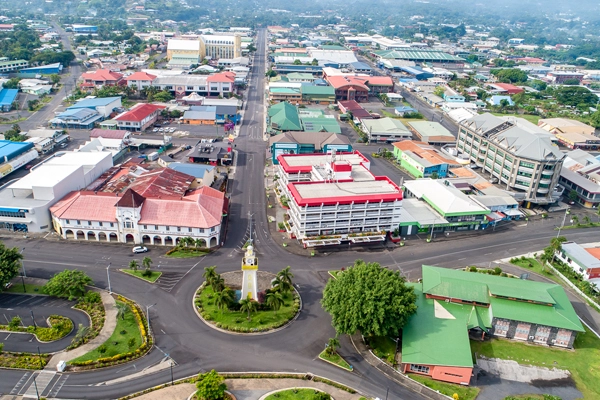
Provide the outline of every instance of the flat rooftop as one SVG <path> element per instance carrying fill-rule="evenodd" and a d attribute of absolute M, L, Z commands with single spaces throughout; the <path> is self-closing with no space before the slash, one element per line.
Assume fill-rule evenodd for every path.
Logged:
<path fill-rule="evenodd" d="M 307 182 L 289 183 L 288 188 L 299 206 L 316 205 L 334 205 L 338 203 L 360 203 L 373 202 L 402 200 L 402 190 L 387 177 L 377 177 L 373 180 L 359 181 L 331 182 Z"/>
<path fill-rule="evenodd" d="M 305 154 L 300 155 L 280 155 L 280 164 L 286 172 L 297 172 L 298 169 L 304 167 L 310 172 L 313 166 L 317 166 L 324 165 L 330 162 L 332 158 L 330 154 Z M 357 165 L 366 164 L 368 167 L 370 164 L 369 160 L 360 153 L 356 152 L 352 153 L 337 153 L 335 157 L 336 161 L 346 161 L 353 165 Z"/>
<path fill-rule="evenodd" d="M 80 165 L 47 165 L 45 164 L 31 171 L 31 172 L 7 187 L 10 189 L 32 189 L 32 187 L 52 187 L 59 183 L 82 166 Z"/>

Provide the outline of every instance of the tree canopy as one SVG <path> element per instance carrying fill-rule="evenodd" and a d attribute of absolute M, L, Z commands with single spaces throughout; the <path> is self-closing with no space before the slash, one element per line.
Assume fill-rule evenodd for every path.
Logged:
<path fill-rule="evenodd" d="M 489 72 L 494 75 L 500 82 L 507 83 L 523 83 L 527 81 L 528 77 L 527 72 L 519 69 L 513 68 L 507 69 L 493 69 Z"/>
<path fill-rule="evenodd" d="M 557 101 L 563 104 L 573 106 L 577 106 L 581 104 L 585 104 L 591 106 L 595 106 L 598 101 L 598 97 L 594 93 L 590 92 L 587 88 L 576 86 L 562 86 L 564 87 L 559 87 L 554 90 L 554 95 Z"/>
<path fill-rule="evenodd" d="M 0 292 L 5 288 L 6 284 L 8 284 L 12 279 L 18 275 L 18 272 L 21 265 L 20 262 L 23 257 L 18 248 L 9 248 L 5 247 L 4 243 L 0 242 Z"/>
<path fill-rule="evenodd" d="M 47 294 L 58 297 L 67 298 L 70 300 L 77 299 L 84 295 L 86 292 L 86 285 L 93 284 L 92 279 L 83 272 L 79 270 L 66 270 L 54 275 L 45 286 L 44 289 Z"/>
<path fill-rule="evenodd" d="M 209 372 L 204 374 L 199 374 L 197 383 L 196 384 L 197 389 L 196 393 L 196 397 L 200 399 L 207 400 L 219 400 L 224 399 L 225 393 L 227 386 L 223 382 L 224 380 L 214 369 Z"/>
<path fill-rule="evenodd" d="M 415 313 L 417 308 L 415 304 L 416 298 L 412 288 L 406 285 L 404 278 L 400 276 L 399 271 L 393 271 L 383 268 L 377 263 L 366 263 L 361 260 L 357 260 L 354 265 L 338 275 L 337 279 L 330 280 L 325 287 L 322 303 L 323 308 L 332 315 L 332 324 L 338 334 L 352 334 L 359 330 L 363 335 L 390 336 L 396 336 L 411 315 Z"/>

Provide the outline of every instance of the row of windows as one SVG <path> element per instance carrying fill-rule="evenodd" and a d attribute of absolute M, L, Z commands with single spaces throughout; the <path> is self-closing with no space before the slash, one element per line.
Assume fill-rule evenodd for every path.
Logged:
<path fill-rule="evenodd" d="M 25 218 L 25 212 L 16 212 L 0 211 L 0 217 L 4 217 L 21 218 Z"/>
<path fill-rule="evenodd" d="M 133 224 L 130 220 L 126 220 L 124 224 L 125 228 L 130 229 L 134 228 Z M 172 227 L 178 232 L 182 232 L 187 228 L 178 227 Z M 99 227 L 105 226 L 103 222 L 97 222 Z M 171 230 L 171 226 L 166 226 L 165 228 L 166 232 Z M 82 225 L 80 220 L 76 220 L 76 225 Z M 88 226 L 92 226 L 92 221 L 86 221 Z M 159 230 L 159 226 L 154 224 L 154 230 Z M 109 226 L 114 228 L 114 223 L 110 221 Z M 192 228 L 188 227 L 186 232 L 192 232 Z M 148 230 L 148 225 L 143 225 L 143 229 Z M 215 227 L 210 228 L 210 232 L 215 232 Z M 204 229 L 200 228 L 199 231 L 200 233 L 204 233 Z M 70 220 L 66 220 L 66 224 L 70 224 L 71 222 Z"/>

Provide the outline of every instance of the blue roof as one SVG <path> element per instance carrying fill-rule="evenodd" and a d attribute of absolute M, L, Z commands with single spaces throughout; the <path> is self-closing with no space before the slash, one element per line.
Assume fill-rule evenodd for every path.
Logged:
<path fill-rule="evenodd" d="M 418 111 L 413 108 L 408 106 L 400 106 L 395 108 L 395 110 L 399 112 L 415 112 Z"/>
<path fill-rule="evenodd" d="M 86 99 L 82 100 L 67 108 L 67 110 L 72 109 L 89 108 L 93 108 L 101 106 L 106 106 L 115 101 L 121 99 L 120 95 L 115 97 L 98 98 L 90 99 Z"/>
<path fill-rule="evenodd" d="M 369 70 L 373 69 L 366 63 L 362 62 L 358 61 L 360 62 L 354 62 L 350 64 L 354 69 L 365 70 Z"/>
<path fill-rule="evenodd" d="M 182 163 L 179 162 L 169 163 L 168 168 L 190 175 L 196 178 L 203 178 L 205 173 L 205 172 L 209 171 L 214 170 L 215 167 L 211 165 L 196 164 Z"/>
<path fill-rule="evenodd" d="M 494 95 L 488 100 L 491 104 L 496 105 L 500 105 L 500 104 L 502 100 L 507 100 L 509 105 L 511 106 L 515 104 L 514 103 L 510 97 L 511 96 L 499 95 Z"/>
<path fill-rule="evenodd" d="M 190 111 L 196 111 L 207 112 L 216 113 L 217 106 L 190 106 Z"/>
<path fill-rule="evenodd" d="M 5 156 L 7 160 L 9 160 L 27 151 L 33 147 L 33 143 L 27 142 L 14 142 L 7 140 L 0 140 L 0 158 L 1 158 L 0 162 L 4 162 Z"/>
<path fill-rule="evenodd" d="M 62 67 L 61 63 L 52 63 L 54 64 L 49 64 L 40 66 L 25 68 L 21 69 L 20 72 L 36 71 L 49 70 L 58 70 L 62 69 Z"/>
<path fill-rule="evenodd" d="M 0 105 L 8 105 L 12 104 L 15 100 L 18 94 L 18 89 L 4 89 L 0 90 Z"/>

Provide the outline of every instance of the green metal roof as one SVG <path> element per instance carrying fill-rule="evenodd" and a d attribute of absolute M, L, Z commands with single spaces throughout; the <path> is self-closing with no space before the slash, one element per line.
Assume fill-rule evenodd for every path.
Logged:
<path fill-rule="evenodd" d="M 302 117 L 301 121 L 305 132 L 320 132 L 341 133 L 341 128 L 335 118 L 327 118 L 323 117 L 311 118 L 310 117 L 306 118 Z"/>
<path fill-rule="evenodd" d="M 348 50 L 342 46 L 338 45 L 322 45 L 319 47 L 323 50 Z"/>
<path fill-rule="evenodd" d="M 294 72 L 287 74 L 288 79 L 292 79 L 299 80 L 299 79 L 303 80 L 312 81 L 316 79 L 313 74 L 309 73 L 305 73 Z"/>
<path fill-rule="evenodd" d="M 302 130 L 300 121 L 296 107 L 287 102 L 281 102 L 269 107 L 268 114 L 270 118 L 271 126 L 281 131 L 298 131 Z"/>
<path fill-rule="evenodd" d="M 410 60 L 415 61 L 453 61 L 455 62 L 464 61 L 464 59 L 441 51 L 433 50 L 386 50 L 375 52 L 376 55 L 384 59 Z"/>
<path fill-rule="evenodd" d="M 312 96 L 310 95 L 329 96 L 335 96 L 335 90 L 333 87 L 329 86 L 318 86 L 308 85 L 304 85 L 301 87 L 301 91 L 303 95 Z"/>
<path fill-rule="evenodd" d="M 472 367 L 473 365 L 467 327 L 474 306 L 441 302 L 433 299 L 427 299 L 423 293 L 421 284 L 415 284 L 407 283 L 413 287 L 417 298 L 417 312 L 411 316 L 408 322 L 403 329 L 402 342 L 402 362 L 412 364 L 440 365 L 462 367 Z"/>

